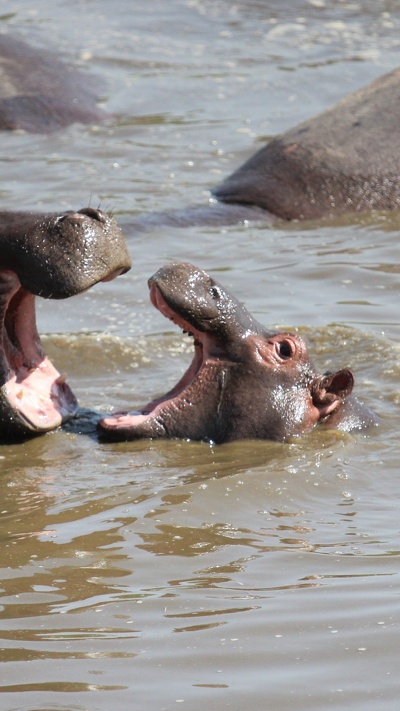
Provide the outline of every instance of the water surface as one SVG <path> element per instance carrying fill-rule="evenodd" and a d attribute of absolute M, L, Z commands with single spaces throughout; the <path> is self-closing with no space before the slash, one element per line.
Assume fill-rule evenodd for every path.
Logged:
<path fill-rule="evenodd" d="M 400 348 L 398 262 L 399 216 L 379 215 L 313 223 L 162 226 L 127 232 L 134 265 L 131 273 L 66 302 L 38 302 L 38 323 L 47 349 L 60 371 L 66 371 L 82 407 L 79 419 L 64 429 L 20 445 L 0 446 L 1 490 L 0 708 L 6 711 L 75 711 L 212 709 L 396 711 L 398 707 L 400 505 L 398 493 L 398 457 Z M 397 65 L 400 40 L 400 12 L 395 2 L 378 0 L 361 2 L 184 0 L 35 2 L 5 2 L 0 28 L 49 49 L 104 82 L 102 107 L 114 115 L 109 124 L 93 127 L 74 126 L 50 136 L 0 134 L 1 206 L 11 209 L 76 209 L 88 204 L 114 210 L 123 225 L 152 213 L 208 204 L 211 188 L 268 140 Z M 300 329 L 320 369 L 353 367 L 358 394 L 381 416 L 380 428 L 367 434 L 345 435 L 318 429 L 291 443 L 243 442 L 220 446 L 178 441 L 101 444 L 96 438 L 93 413 L 139 406 L 176 381 L 191 358 L 191 344 L 149 304 L 146 280 L 159 266 L 173 259 L 186 259 L 205 269 L 235 293 L 265 326 Z"/>

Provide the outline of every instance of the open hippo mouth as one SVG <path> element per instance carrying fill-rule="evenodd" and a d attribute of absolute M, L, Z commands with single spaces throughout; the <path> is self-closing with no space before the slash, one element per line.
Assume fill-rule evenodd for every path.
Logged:
<path fill-rule="evenodd" d="M 52 430 L 74 415 L 77 409 L 77 400 L 66 382 L 66 376 L 58 372 L 44 352 L 36 326 L 35 294 L 48 298 L 65 298 L 86 290 L 98 282 L 112 279 L 130 268 L 130 261 L 123 236 L 113 220 L 100 211 L 87 208 L 76 213 L 70 212 L 60 214 L 0 213 L 0 363 L 0 437 L 9 439 Z"/>
<path fill-rule="evenodd" d="M 240 439 L 271 439 L 280 441 L 310 429 L 321 419 L 327 420 L 340 406 L 353 387 L 353 374 L 346 369 L 333 374 L 318 375 L 309 358 L 305 342 L 298 334 L 282 332 L 275 333 L 265 330 L 235 297 L 203 271 L 185 262 L 163 266 L 149 281 L 151 302 L 159 311 L 194 339 L 194 356 L 190 366 L 175 387 L 164 396 L 154 399 L 139 411 L 117 412 L 98 421 L 101 436 L 110 440 L 132 440 L 140 438 L 180 438 L 209 441 L 220 443 Z"/>
<path fill-rule="evenodd" d="M 77 401 L 65 380 L 66 376 L 59 373 L 43 351 L 36 325 L 35 310 L 35 296 L 22 288 L 15 273 L 4 271 L 0 273 L 0 288 L 1 292 L 0 303 L 1 330 L 0 343 L 0 364 L 4 383 L 1 389 L 2 406 L 1 411 L 2 430 L 8 433 L 11 429 L 16 435 L 20 430 L 44 431 L 53 429 L 75 414 L 77 409 Z"/>
<path fill-rule="evenodd" d="M 200 373 L 206 368 L 212 369 L 213 362 L 216 365 L 223 355 L 221 348 L 218 354 L 215 347 L 215 340 L 207 332 L 199 330 L 194 324 L 175 311 L 167 303 L 153 277 L 149 282 L 151 302 L 163 315 L 181 328 L 184 333 L 192 337 L 194 342 L 194 356 L 190 365 L 182 377 L 174 387 L 164 395 L 151 401 L 139 411 L 119 412 L 100 420 L 99 426 L 101 432 L 107 439 L 126 440 L 150 437 L 190 437 L 186 434 L 175 433 L 173 424 L 177 425 L 177 419 L 185 416 L 185 410 L 198 400 L 194 386 L 198 380 L 199 390 L 203 390 L 203 385 Z M 187 421 L 185 428 L 187 432 L 192 429 Z M 193 438 L 198 439 L 195 433 Z M 212 384 L 210 379 L 210 389 Z"/>

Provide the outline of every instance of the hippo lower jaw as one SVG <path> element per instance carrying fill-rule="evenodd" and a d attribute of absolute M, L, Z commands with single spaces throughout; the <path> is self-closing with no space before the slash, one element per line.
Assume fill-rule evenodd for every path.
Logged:
<path fill-rule="evenodd" d="M 33 433 L 43 433 L 56 428 L 76 414 L 78 405 L 76 399 L 69 387 L 65 382 L 65 376 L 59 374 L 46 356 L 38 365 L 30 368 L 24 367 L 15 372 L 1 389 L 1 397 L 3 404 L 1 415 L 2 433 L 7 433 L 12 426 L 12 435 L 27 435 L 27 430 Z"/>
<path fill-rule="evenodd" d="M 75 414 L 77 410 L 77 401 L 69 387 L 65 382 L 65 375 L 60 375 L 43 351 L 36 327 L 35 310 L 35 297 L 23 289 L 15 273 L 5 270 L 0 272 L 0 324 L 1 332 L 0 365 L 3 385 L 0 389 L 0 427 L 2 436 L 19 436 L 29 433 L 39 433 L 54 429 Z"/>
<path fill-rule="evenodd" d="M 213 341 L 207 333 L 198 331 L 181 317 L 171 310 L 154 284 L 150 290 L 150 299 L 154 306 L 167 318 L 171 320 L 194 339 L 195 352 L 191 364 L 174 388 L 161 397 L 151 401 L 139 411 L 117 412 L 100 420 L 99 427 L 101 436 L 110 441 L 133 440 L 144 438 L 189 438 L 210 440 L 209 432 L 213 430 L 211 412 L 218 413 L 218 404 L 223 386 L 221 379 L 222 371 L 230 366 L 222 352 L 216 355 Z M 200 393 L 211 402 L 210 406 L 200 408 L 205 415 L 199 419 L 196 404 Z M 190 415 L 194 415 L 193 432 L 186 411 L 191 410 Z M 204 437 L 199 436 L 199 428 L 204 431 Z"/>

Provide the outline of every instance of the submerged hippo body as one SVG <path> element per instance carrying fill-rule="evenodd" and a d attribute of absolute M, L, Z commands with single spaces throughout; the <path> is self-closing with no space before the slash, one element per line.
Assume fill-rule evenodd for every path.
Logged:
<path fill-rule="evenodd" d="M 99 98 L 92 79 L 66 65 L 50 52 L 38 50 L 17 38 L 9 35 L 0 35 L 0 129 L 6 130 L 21 129 L 35 133 L 47 133 L 63 128 L 74 122 L 89 123 L 103 121 L 108 117 L 96 105 Z"/>
<path fill-rule="evenodd" d="M 5 439 L 43 432 L 53 429 L 76 413 L 77 402 L 64 377 L 59 374 L 43 351 L 36 327 L 35 310 L 35 296 L 39 295 L 45 298 L 62 299 L 86 290 L 98 282 L 112 279 L 130 268 L 130 260 L 123 235 L 113 219 L 99 210 L 88 208 L 76 212 L 50 213 L 0 212 L 0 439 Z"/>
<path fill-rule="evenodd" d="M 360 429 L 375 422 L 373 414 L 350 394 L 354 383 L 352 372 L 346 369 L 323 375 L 317 373 L 310 361 L 304 340 L 294 333 L 273 333 L 265 330 L 234 297 L 203 271 L 187 263 L 164 266 L 149 281 L 151 302 L 160 312 L 194 337 L 195 357 L 184 376 L 170 392 L 148 404 L 139 412 L 117 413 L 99 420 L 100 435 L 112 440 L 131 440 L 141 438 L 185 438 L 219 443 L 242 439 L 268 439 L 280 441 L 308 430 L 321 420 L 343 430 Z"/>
<path fill-rule="evenodd" d="M 359 211 L 391 210 L 400 208 L 400 68 L 350 95 L 329 109 L 272 140 L 212 191 L 221 202 L 258 206 L 278 217 L 286 219 L 310 219 Z"/>

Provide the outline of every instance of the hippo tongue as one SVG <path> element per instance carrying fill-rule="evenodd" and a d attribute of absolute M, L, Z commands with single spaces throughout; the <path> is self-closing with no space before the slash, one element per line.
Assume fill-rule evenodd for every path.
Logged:
<path fill-rule="evenodd" d="M 3 270 L 0 274 L 0 326 L 1 330 L 0 347 L 0 396 L 1 402 L 0 419 L 3 431 L 10 427 L 14 433 L 18 427 L 23 430 L 42 431 L 53 429 L 76 412 L 77 403 L 73 394 L 65 382 L 65 376 L 61 376 L 44 353 L 36 327 L 34 296 L 21 288 L 18 278 L 14 272 Z"/>

